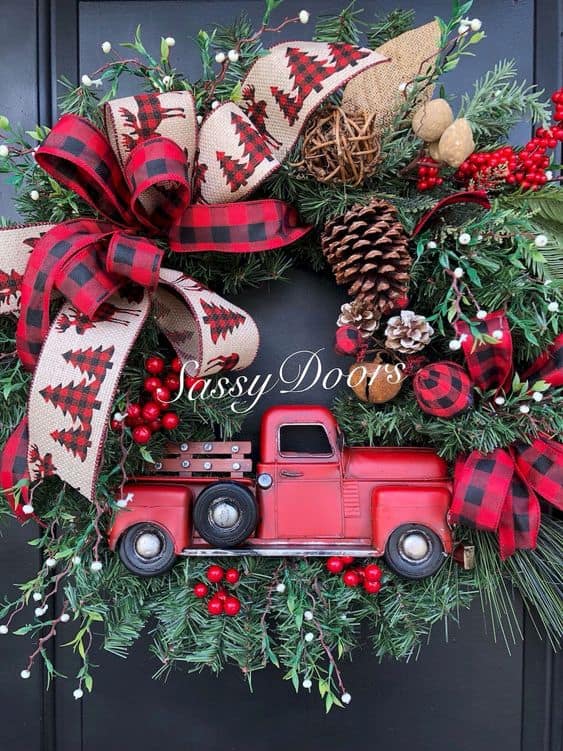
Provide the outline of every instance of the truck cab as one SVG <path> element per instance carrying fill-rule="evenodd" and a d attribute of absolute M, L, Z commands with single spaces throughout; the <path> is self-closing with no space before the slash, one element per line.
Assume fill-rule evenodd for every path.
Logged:
<path fill-rule="evenodd" d="M 434 572 L 453 548 L 447 517 L 452 492 L 445 463 L 431 450 L 416 448 L 347 447 L 334 415 L 324 407 L 293 405 L 268 409 L 262 417 L 259 458 L 254 476 L 250 472 L 250 444 L 231 442 L 170 446 L 154 474 L 136 478 L 125 487 L 127 508 L 117 514 L 109 536 L 111 547 L 118 547 L 124 564 L 141 575 L 153 575 L 170 566 L 177 555 L 228 555 L 313 556 L 348 555 L 370 557 L 385 556 L 390 567 L 405 577 L 421 578 Z"/>

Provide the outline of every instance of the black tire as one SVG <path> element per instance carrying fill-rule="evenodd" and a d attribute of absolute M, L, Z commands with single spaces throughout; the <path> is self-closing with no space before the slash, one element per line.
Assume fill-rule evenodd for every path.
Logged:
<path fill-rule="evenodd" d="M 211 545 L 218 548 L 231 548 L 240 545 L 255 531 L 258 521 L 258 512 L 256 502 L 252 493 L 245 487 L 232 482 L 218 482 L 208 487 L 199 494 L 194 507 L 194 527 L 202 538 Z"/>
<path fill-rule="evenodd" d="M 150 523 L 140 523 L 134 525 L 125 531 L 120 540 L 119 553 L 121 560 L 127 569 L 138 576 L 147 577 L 160 575 L 166 572 L 173 566 L 176 557 L 173 540 L 167 531 L 161 526 Z M 160 549 L 149 555 L 143 555 L 141 550 L 142 534 L 147 536 L 144 540 L 147 546 L 147 553 L 151 543 L 160 543 Z"/>
<path fill-rule="evenodd" d="M 396 573 L 408 579 L 420 579 L 430 576 L 438 571 L 445 559 L 443 544 L 438 535 L 432 529 L 420 524 L 413 523 L 402 525 L 395 529 L 388 538 L 385 553 L 385 559 L 389 567 Z M 411 535 L 411 544 L 420 548 L 416 555 L 409 556 L 408 552 L 405 548 L 405 541 Z M 424 552 L 424 543 L 427 547 Z"/>

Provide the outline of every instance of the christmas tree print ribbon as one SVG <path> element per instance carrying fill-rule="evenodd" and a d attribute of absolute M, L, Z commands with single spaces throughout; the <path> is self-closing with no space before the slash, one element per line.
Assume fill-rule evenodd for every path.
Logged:
<path fill-rule="evenodd" d="M 345 44 L 296 42 L 277 45 L 255 63 L 242 84 L 240 102 L 220 105 L 198 126 L 194 97 L 189 91 L 143 94 L 108 102 L 104 109 L 105 134 L 86 119 L 73 115 L 63 115 L 36 152 L 37 163 L 60 184 L 72 190 L 94 209 L 96 218 L 78 218 L 62 224 L 9 228 L 0 232 L 0 313 L 20 313 L 16 335 L 17 352 L 24 367 L 34 373 L 27 416 L 6 443 L 0 464 L 0 483 L 19 516 L 26 517 L 27 486 L 16 495 L 10 491 L 22 481 L 55 474 L 89 498 L 93 497 L 109 412 L 126 357 L 150 311 L 184 363 L 196 360 L 193 376 L 245 368 L 255 357 L 260 335 L 250 315 L 180 273 L 162 267 L 164 241 L 173 253 L 208 251 L 235 253 L 259 252 L 289 245 L 307 233 L 293 208 L 278 200 L 242 201 L 278 168 L 298 137 L 310 113 L 355 74 L 387 59 L 377 53 Z M 49 315 L 52 294 L 60 294 L 67 300 L 51 325 Z"/>
<path fill-rule="evenodd" d="M 563 511 L 563 445 L 541 434 L 529 444 L 519 441 L 506 448 L 498 448 L 487 454 L 476 451 L 457 459 L 454 476 L 454 489 L 450 515 L 452 520 L 474 528 L 498 533 L 500 556 L 505 559 L 519 549 L 533 549 L 536 545 L 541 516 L 539 497 Z M 513 365 L 513 349 L 511 333 L 506 316 L 501 312 L 490 313 L 484 320 L 456 323 L 456 332 L 461 338 L 468 371 L 475 385 L 484 391 L 510 388 Z M 546 352 L 539 357 L 525 373 L 525 379 L 533 381 L 543 380 L 556 387 L 563 383 L 563 335 L 559 335 Z M 481 335 L 487 335 L 489 342 L 483 340 Z"/>

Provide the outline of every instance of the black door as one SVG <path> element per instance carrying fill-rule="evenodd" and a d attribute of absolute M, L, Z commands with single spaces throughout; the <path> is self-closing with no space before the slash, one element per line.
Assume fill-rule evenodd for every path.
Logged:
<path fill-rule="evenodd" d="M 0 638 L 0 748 L 12 751 L 92 751 L 106 749 L 224 751 L 285 751 L 289 748 L 347 751 L 355 746 L 401 751 L 413 748 L 428 751 L 558 751 L 561 747 L 561 664 L 538 637 L 518 598 L 513 602 L 525 640 L 507 646 L 486 630 L 478 603 L 461 617 L 461 627 L 445 635 L 438 625 L 428 646 L 410 664 L 378 663 L 367 648 L 357 652 L 353 663 L 345 667 L 348 685 L 355 699 L 348 709 L 325 716 L 318 698 L 294 694 L 290 685 L 271 669 L 255 675 L 253 695 L 233 668 L 218 677 L 176 673 L 164 684 L 150 679 L 155 667 L 143 644 L 136 645 L 127 661 L 99 651 L 94 694 L 79 702 L 72 698 L 73 683 L 60 681 L 45 694 L 39 670 L 26 682 L 18 677 L 29 650 L 26 639 Z M 261 0 L 170 1 L 144 0 L 2 0 L 0 31 L 0 112 L 28 127 L 51 120 L 56 107 L 56 78 L 65 72 L 73 80 L 101 65 L 100 42 L 131 40 L 136 25 L 141 22 L 146 46 L 157 48 L 160 36 L 175 36 L 178 67 L 197 74 L 197 55 L 192 38 L 199 27 L 233 18 L 243 7 L 257 19 L 263 5 Z M 476 59 L 458 67 L 449 82 L 463 91 L 497 59 L 517 57 L 521 76 L 551 91 L 561 84 L 561 8 L 556 0 L 490 0 L 475 3 L 473 14 L 482 18 L 488 37 Z M 291 350 L 326 348 L 326 365 L 337 365 L 330 356 L 334 314 L 339 298 L 330 282 L 303 270 L 293 274 L 292 284 L 248 292 L 241 304 L 254 315 L 262 333 L 262 347 L 255 371 L 266 372 Z M 0 591 L 9 593 L 10 583 L 30 579 L 38 563 L 34 549 L 24 543 L 35 534 L 31 526 L 22 529 L 14 522 L 1 537 Z M 417 8 L 418 22 L 449 14 L 449 0 L 412 0 L 400 4 Z M 73 674 L 72 655 L 58 643 L 51 656 L 60 672 Z M 1 185 L 0 212 L 15 219 L 8 187 Z M 390 10 L 395 2 L 367 0 L 361 4 L 371 13 Z M 301 0 L 289 0 L 279 13 L 293 14 L 301 9 Z M 303 3 L 312 13 L 328 10 L 324 0 Z M 308 400 L 329 403 L 330 393 L 309 391 Z M 293 331 L 291 344 L 280 341 L 279 331 Z M 515 130 L 514 140 L 524 140 L 528 135 L 524 126 Z M 257 423 L 253 418 L 246 427 L 250 437 L 256 434 Z"/>

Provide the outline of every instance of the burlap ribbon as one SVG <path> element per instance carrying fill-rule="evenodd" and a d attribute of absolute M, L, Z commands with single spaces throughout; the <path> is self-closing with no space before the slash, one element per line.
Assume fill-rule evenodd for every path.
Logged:
<path fill-rule="evenodd" d="M 258 331 L 250 315 L 176 271 L 161 268 L 163 238 L 172 252 L 258 252 L 291 244 L 308 230 L 299 226 L 296 212 L 280 200 L 241 201 L 278 167 L 295 142 L 311 111 L 351 77 L 385 59 L 379 54 L 349 45 L 297 42 L 277 45 L 255 63 L 242 85 L 242 102 L 219 105 L 198 128 L 194 98 L 189 91 L 145 94 L 112 101 L 105 106 L 105 135 L 84 118 L 66 114 L 58 121 L 35 155 L 40 166 L 62 185 L 71 189 L 94 208 L 102 219 L 78 219 L 63 223 L 4 229 L 0 265 L 0 314 L 21 311 L 17 331 L 17 350 L 24 367 L 34 371 L 27 418 L 19 425 L 4 448 L 0 469 L 0 482 L 20 517 L 27 516 L 11 490 L 23 478 L 37 479 L 54 473 L 89 498 L 93 497 L 109 412 L 125 360 L 151 308 L 160 327 L 184 363 L 192 361 L 191 374 L 202 375 L 243 368 L 253 361 L 258 347 Z M 49 318 L 50 293 L 57 291 L 67 299 L 51 326 Z M 28 498 L 25 486 L 21 498 Z"/>
<path fill-rule="evenodd" d="M 563 445 L 541 433 L 530 445 L 519 440 L 507 448 L 498 448 L 487 454 L 475 451 L 458 459 L 455 470 L 453 499 L 450 513 L 452 520 L 479 529 L 498 532 L 500 556 L 505 559 L 519 549 L 530 549 L 536 547 L 541 515 L 539 496 L 563 511 Z M 468 324 L 461 322 L 456 325 L 457 335 L 463 335 L 463 349 L 469 373 L 473 381 L 482 391 L 510 389 L 513 365 L 511 332 L 504 313 L 495 312 L 488 315 L 485 320 L 471 322 L 481 335 L 494 339 L 501 335 L 496 344 L 476 340 Z M 535 361 L 524 375 L 531 384 L 542 379 L 555 388 L 563 383 L 563 335 L 559 335 L 549 349 Z"/>

